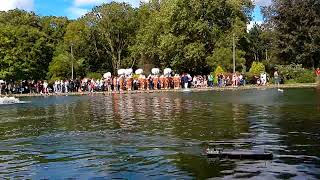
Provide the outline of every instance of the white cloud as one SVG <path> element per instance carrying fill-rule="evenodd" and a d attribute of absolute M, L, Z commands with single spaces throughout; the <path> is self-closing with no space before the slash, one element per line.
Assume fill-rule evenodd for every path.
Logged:
<path fill-rule="evenodd" d="M 256 6 L 260 7 L 261 6 L 267 6 L 271 4 L 272 2 L 272 0 L 253 0 Z"/>
<path fill-rule="evenodd" d="M 248 31 L 252 28 L 254 28 L 252 27 L 256 24 L 261 25 L 262 23 L 262 21 L 251 21 L 250 24 L 247 24 L 247 31 Z"/>
<path fill-rule="evenodd" d="M 99 5 L 103 3 L 110 3 L 112 1 L 121 2 L 125 2 L 130 4 L 133 5 L 139 4 L 140 1 L 145 3 L 150 1 L 148 0 L 74 0 L 74 3 L 73 3 L 75 7 L 79 7 L 91 5 Z"/>
<path fill-rule="evenodd" d="M 75 19 L 84 15 L 88 12 L 88 9 L 81 8 L 77 7 L 70 7 L 68 10 L 69 13 L 71 13 L 71 16 L 70 17 L 74 19 Z"/>
<path fill-rule="evenodd" d="M 0 0 L 0 11 L 6 11 L 18 8 L 19 9 L 27 10 L 28 11 L 32 11 L 34 6 L 34 0 Z"/>
<path fill-rule="evenodd" d="M 99 4 L 104 2 L 104 0 L 74 0 L 74 5 L 78 7 L 80 6 L 93 5 Z"/>
<path fill-rule="evenodd" d="M 79 17 L 80 17 L 88 12 L 89 10 L 84 8 L 89 8 L 93 6 L 100 5 L 103 3 L 109 3 L 112 1 L 121 2 L 125 2 L 130 4 L 134 6 L 134 7 L 139 6 L 139 2 L 149 2 L 149 0 L 73 0 L 73 4 L 69 9 L 68 7 L 68 12 L 72 14 L 68 17 L 75 19 Z"/>

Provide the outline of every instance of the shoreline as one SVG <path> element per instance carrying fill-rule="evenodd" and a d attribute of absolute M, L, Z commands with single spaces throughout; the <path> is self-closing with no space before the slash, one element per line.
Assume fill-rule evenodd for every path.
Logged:
<path fill-rule="evenodd" d="M 0 97 L 36 97 L 57 96 L 76 96 L 97 95 L 101 95 L 122 94 L 133 94 L 148 93 L 152 93 L 173 92 L 183 92 L 183 89 L 162 89 L 160 90 L 145 90 L 123 91 L 116 91 L 110 92 L 106 91 L 100 92 L 95 92 L 91 93 L 87 92 L 80 92 L 62 93 L 58 93 L 40 94 L 36 93 L 28 94 L 18 94 L 0 95 Z M 216 86 L 212 88 L 207 87 L 205 88 L 191 88 L 190 87 L 189 92 L 195 92 L 216 91 L 228 91 L 249 90 L 255 90 L 253 89 L 260 90 L 278 88 L 278 87 L 278 86 L 271 84 L 273 85 L 260 86 L 250 85 L 235 87 L 228 86 L 226 87 L 216 87 Z M 317 83 L 298 83 L 296 84 L 284 84 L 280 85 L 279 88 L 285 89 L 300 88 L 315 88 L 318 86 Z"/>

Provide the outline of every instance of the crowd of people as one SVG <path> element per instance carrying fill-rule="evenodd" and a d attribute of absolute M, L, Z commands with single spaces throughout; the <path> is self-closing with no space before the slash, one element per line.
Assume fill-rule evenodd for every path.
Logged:
<path fill-rule="evenodd" d="M 51 82 L 45 81 L 23 81 L 16 83 L 12 81 L 4 82 L 5 81 L 0 82 L 0 93 L 5 94 L 30 93 L 41 93 L 39 94 L 58 93 L 83 92 L 116 91 L 153 90 L 169 89 L 192 88 L 208 88 L 216 86 L 221 87 L 229 86 L 236 87 L 246 85 L 246 80 L 243 74 L 235 73 L 220 73 L 215 78 L 212 74 L 206 75 L 196 75 L 192 77 L 191 75 L 186 73 L 181 74 L 174 74 L 170 70 L 170 73 L 162 74 L 156 72 L 146 76 L 142 72 L 138 74 L 128 73 L 122 73 L 117 76 L 112 76 L 111 73 L 107 73 L 100 79 L 91 79 L 87 78 L 71 80 L 58 80 Z M 253 80 L 253 84 L 262 85 L 267 85 L 267 73 L 263 73 L 259 76 L 255 76 Z M 278 75 L 276 71 L 274 75 L 276 80 L 278 79 Z"/>

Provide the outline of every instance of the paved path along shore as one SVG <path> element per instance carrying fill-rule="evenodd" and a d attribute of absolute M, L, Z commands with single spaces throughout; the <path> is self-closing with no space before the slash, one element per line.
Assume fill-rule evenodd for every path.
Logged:
<path fill-rule="evenodd" d="M 147 93 L 151 93 L 172 92 L 181 92 L 184 90 L 182 89 L 169 89 L 165 90 L 164 89 L 160 90 L 142 90 L 144 91 L 138 90 L 133 91 L 107 92 L 95 92 L 91 93 L 87 92 L 81 92 L 63 93 L 59 93 L 39 94 L 35 93 L 27 94 L 12 94 L 6 96 L 22 97 L 26 97 L 47 96 L 67 96 L 65 95 L 71 96 L 92 95 L 98 95 L 123 94 L 132 94 Z M 219 91 L 232 90 L 230 91 L 241 90 L 259 89 L 261 90 L 265 89 L 278 88 L 278 86 L 272 85 L 260 86 L 250 85 L 246 85 L 248 86 L 233 87 L 229 86 L 225 87 L 218 88 L 220 87 L 206 88 L 189 88 L 190 92 L 212 91 Z M 279 86 L 279 88 L 283 89 L 294 88 L 313 88 L 318 87 L 320 88 L 316 83 L 310 83 L 306 84 L 284 84 Z M 6 95 L 0 95 L 0 97 L 4 97 Z"/>

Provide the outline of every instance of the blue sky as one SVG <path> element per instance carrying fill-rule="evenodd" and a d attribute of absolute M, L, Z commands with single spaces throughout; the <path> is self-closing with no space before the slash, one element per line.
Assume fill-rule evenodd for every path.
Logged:
<path fill-rule="evenodd" d="M 111 2 L 111 0 L 0 0 L 0 10 L 7 10 L 16 8 L 23 9 L 30 11 L 34 11 L 38 14 L 43 15 L 66 16 L 71 19 L 75 19 L 88 12 L 91 8 L 104 2 Z M 262 17 L 259 6 L 261 6 L 270 4 L 271 0 L 255 0 L 256 5 L 257 5 L 253 14 L 254 21 L 259 23 L 262 22 Z M 124 2 L 122 1 L 129 3 L 135 7 L 139 7 L 140 0 L 115 0 Z M 146 1 L 148 0 L 141 0 Z"/>

